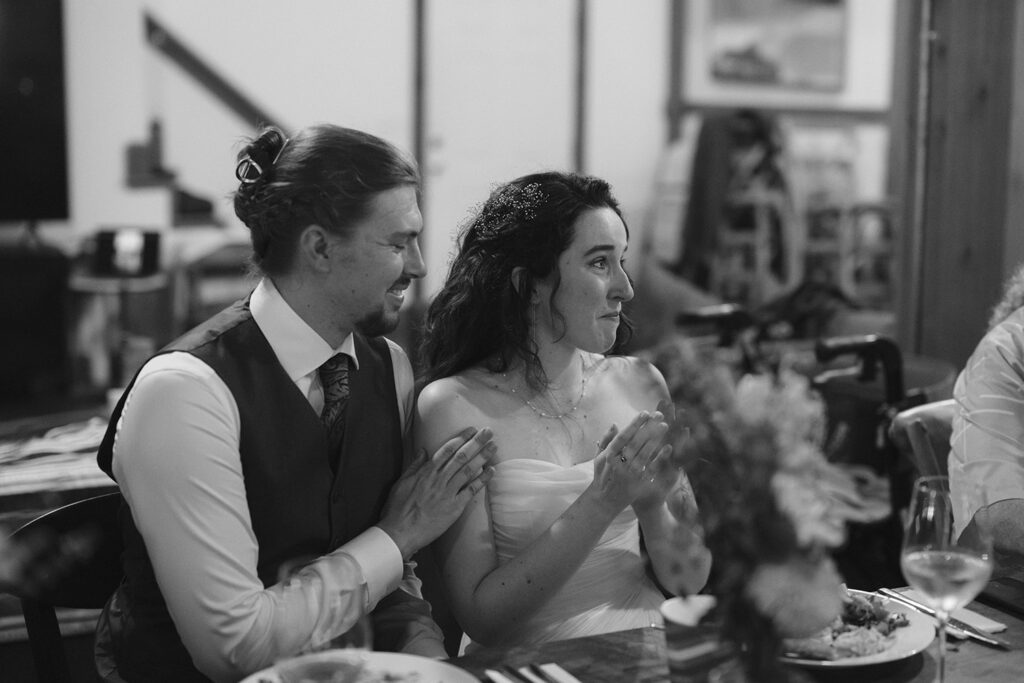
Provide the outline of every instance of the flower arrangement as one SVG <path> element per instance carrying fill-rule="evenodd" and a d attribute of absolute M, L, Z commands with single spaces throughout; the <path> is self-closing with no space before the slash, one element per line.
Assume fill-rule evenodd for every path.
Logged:
<path fill-rule="evenodd" d="M 718 361 L 685 338 L 675 338 L 658 348 L 651 359 L 665 375 L 681 428 L 675 452 L 687 474 L 696 497 L 706 545 L 713 555 L 713 570 L 707 591 L 719 598 L 715 613 L 721 621 L 723 637 L 738 646 L 745 668 L 754 680 L 783 679 L 778 662 L 783 637 L 805 637 L 827 626 L 842 610 L 841 580 L 829 553 L 845 542 L 847 521 L 872 522 L 889 515 L 889 484 L 866 469 L 831 464 L 825 454 L 826 415 L 824 403 L 806 377 L 783 364 L 771 371 L 737 377 L 728 364 Z"/>

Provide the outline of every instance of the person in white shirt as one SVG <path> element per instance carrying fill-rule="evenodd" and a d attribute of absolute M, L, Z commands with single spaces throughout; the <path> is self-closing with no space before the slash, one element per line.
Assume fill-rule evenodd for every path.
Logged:
<path fill-rule="evenodd" d="M 1002 298 L 992 311 L 988 330 L 975 349 L 957 378 L 953 393 L 956 404 L 953 420 L 948 464 L 951 492 L 954 497 L 954 527 L 958 536 L 966 530 L 972 530 L 975 516 L 984 503 L 995 546 L 997 566 L 1017 567 L 1024 561 L 1024 264 L 1016 270 L 1007 283 Z M 973 495 L 984 491 L 984 497 Z"/>
<path fill-rule="evenodd" d="M 234 681 L 344 633 L 366 614 L 372 615 L 374 647 L 443 658 L 443 642 L 413 571 L 412 556 L 442 533 L 489 478 L 490 430 L 467 428 L 430 453 L 410 454 L 413 372 L 403 349 L 381 336 L 395 328 L 407 286 L 426 272 L 417 242 L 422 228 L 416 164 L 384 140 L 356 130 L 318 124 L 287 138 L 274 127 L 262 131 L 239 155 L 235 212 L 251 231 L 254 264 L 264 275 L 253 293 L 175 341 L 144 365 L 117 404 L 98 457 L 100 466 L 117 481 L 124 497 L 125 580 L 106 607 L 97 635 L 97 668 L 112 680 Z M 306 566 L 285 580 L 283 572 L 297 560 Z"/>

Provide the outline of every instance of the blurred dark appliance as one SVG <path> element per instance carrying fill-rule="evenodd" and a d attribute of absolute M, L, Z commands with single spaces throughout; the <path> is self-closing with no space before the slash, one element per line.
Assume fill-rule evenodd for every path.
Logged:
<path fill-rule="evenodd" d="M 44 219 L 68 219 L 69 205 L 62 0 L 0 0 L 0 125 L 0 177 L 5 185 L 0 195 L 0 222 L 33 222 Z"/>
<path fill-rule="evenodd" d="M 38 243 L 26 242 L 17 246 L 0 248 L 0 369 L 0 409 L 30 399 L 61 395 L 68 389 L 70 378 L 68 346 L 68 283 L 71 265 L 70 258 L 56 248 Z"/>

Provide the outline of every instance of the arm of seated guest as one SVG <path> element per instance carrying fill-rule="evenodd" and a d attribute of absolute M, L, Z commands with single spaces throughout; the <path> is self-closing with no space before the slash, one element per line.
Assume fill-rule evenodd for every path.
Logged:
<path fill-rule="evenodd" d="M 994 572 L 997 576 L 1024 569 L 1024 499 L 1007 499 L 995 503 L 987 507 L 984 512 L 985 520 L 992 538 L 994 554 Z M 966 540 L 979 533 L 978 519 L 983 514 L 979 511 L 961 534 L 961 540 Z"/>
<path fill-rule="evenodd" d="M 1024 499 L 1017 498 L 999 501 L 989 507 L 990 522 L 992 530 L 997 563 L 1010 566 L 1016 569 L 1024 568 Z"/>
<path fill-rule="evenodd" d="M 997 530 L 995 538 L 997 551 L 1024 555 L 1024 516 L 1019 513 L 1024 494 L 1024 365 L 1024 340 L 1013 331 L 1017 328 L 1004 323 L 986 335 L 959 375 L 954 390 L 957 405 L 953 419 L 949 468 L 950 485 L 954 500 L 955 521 L 958 532 L 970 521 L 981 504 L 988 503 L 991 519 Z M 969 503 L 965 495 L 975 488 L 985 493 L 985 499 Z"/>

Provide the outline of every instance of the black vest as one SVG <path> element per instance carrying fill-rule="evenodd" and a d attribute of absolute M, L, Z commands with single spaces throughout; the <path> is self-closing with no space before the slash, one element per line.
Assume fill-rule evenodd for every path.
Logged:
<path fill-rule="evenodd" d="M 240 301 L 165 347 L 161 352 L 187 351 L 211 366 L 231 391 L 240 412 L 240 455 L 250 516 L 259 547 L 257 571 L 264 586 L 275 584 L 280 563 L 294 557 L 327 554 L 377 522 L 389 491 L 402 470 L 403 442 L 391 358 L 386 341 L 354 335 L 359 369 L 351 368 L 345 434 L 340 454 L 328 454 L 326 430 L 306 399 L 285 372 L 253 319 L 246 300 Z M 125 680 L 203 680 L 180 641 L 159 591 L 143 540 L 125 503 L 120 514 L 125 546 L 123 561 L 126 577 L 115 600 L 118 610 L 110 610 L 114 656 Z M 112 451 L 115 432 L 131 383 L 113 412 L 97 457 L 101 469 L 111 475 Z M 336 475 L 331 469 L 331 456 L 339 458 Z"/>

